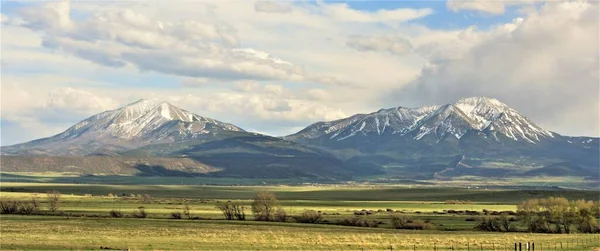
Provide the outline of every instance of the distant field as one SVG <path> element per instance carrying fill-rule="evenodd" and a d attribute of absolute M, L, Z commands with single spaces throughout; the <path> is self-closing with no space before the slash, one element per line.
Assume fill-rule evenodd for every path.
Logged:
<path fill-rule="evenodd" d="M 26 172 L 0 172 L 0 182 L 43 183 L 85 184 L 138 185 L 253 185 L 304 185 L 312 183 L 329 184 L 357 184 L 353 182 L 347 182 L 332 180 L 320 180 L 297 178 L 292 179 L 254 178 L 233 178 L 162 176 L 113 175 L 83 175 L 76 173 L 66 173 L 46 172 L 42 173 Z M 401 185 L 408 186 L 415 185 L 419 186 L 468 187 L 496 188 L 501 187 L 521 187 L 540 188 L 557 187 L 590 190 L 600 190 L 600 180 L 587 180 L 581 177 L 571 177 L 567 176 L 555 177 L 531 177 L 521 178 L 517 177 L 499 178 L 484 178 L 472 176 L 457 177 L 449 180 L 408 180 L 404 178 L 389 178 L 394 175 L 387 174 L 378 176 L 368 176 L 357 178 L 356 182 L 368 184 Z"/>
<path fill-rule="evenodd" d="M 62 250 L 67 249 L 89 250 L 104 247 L 122 250 L 126 248 L 134 250 L 391 250 L 434 250 L 450 250 L 511 250 L 515 242 L 535 242 L 537 250 L 553 250 L 554 245 L 563 246 L 565 250 L 590 250 L 599 244 L 598 235 L 558 235 L 514 233 L 458 232 L 432 231 L 417 231 L 301 224 L 289 223 L 268 223 L 248 221 L 242 222 L 232 222 L 221 220 L 201 221 L 153 219 L 106 219 L 27 216 L 4 216 L 0 217 L 1 244 L 3 250 L 12 249 Z"/>
<path fill-rule="evenodd" d="M 379 185 L 354 186 L 348 185 L 293 186 L 218 186 L 196 185 L 111 185 L 87 184 L 22 183 L 1 182 L 0 191 L 30 192 L 43 193 L 49 190 L 57 190 L 64 194 L 93 195 L 106 195 L 110 193 L 118 195 L 136 193 L 146 193 L 156 197 L 183 198 L 245 199 L 251 199 L 258 191 L 265 190 L 274 192 L 282 200 L 350 201 L 433 201 L 442 202 L 448 200 L 468 200 L 484 204 L 497 203 L 506 203 L 515 204 L 522 200 L 530 198 L 541 198 L 551 196 L 561 196 L 570 199 L 598 200 L 599 192 L 590 190 L 530 190 L 469 188 L 430 186 L 401 186 Z"/>
<path fill-rule="evenodd" d="M 598 235 L 558 235 L 515 233 L 490 233 L 473 231 L 476 222 L 466 220 L 469 216 L 443 213 L 444 210 L 472 210 L 480 212 L 484 209 L 499 211 L 515 210 L 518 202 L 525 199 L 553 196 L 561 196 L 573 199 L 597 200 L 599 193 L 595 191 L 565 190 L 536 190 L 486 189 L 428 186 L 360 186 L 338 185 L 304 186 L 212 186 L 190 185 L 111 185 L 77 184 L 27 183 L 1 182 L 0 187 L 0 200 L 29 200 L 35 197 L 45 209 L 46 191 L 57 190 L 62 194 L 61 210 L 64 216 L 35 216 L 1 215 L 0 236 L 1 249 L 98 249 L 102 246 L 121 249 L 130 248 L 134 250 L 243 249 L 266 249 L 325 250 L 340 249 L 363 250 L 389 249 L 390 244 L 396 250 L 433 250 L 433 244 L 440 250 L 468 250 L 489 250 L 501 250 L 519 241 L 536 241 L 537 245 L 570 244 L 569 250 L 588 250 L 593 246 L 598 246 Z M 279 198 L 281 207 L 291 215 L 297 215 L 306 210 L 321 211 L 328 223 L 354 217 L 354 211 L 371 210 L 376 213 L 361 218 L 383 222 L 378 228 L 340 226 L 328 224 L 271 223 L 249 221 L 226 221 L 216 207 L 217 203 L 232 200 L 246 206 L 246 213 L 250 215 L 250 202 L 257 192 L 264 190 L 271 191 Z M 388 209 L 400 215 L 431 222 L 438 228 L 434 231 L 400 230 L 392 229 Z M 180 220 L 170 219 L 171 212 L 183 212 L 184 203 L 191 205 L 191 213 L 197 220 Z M 149 219 L 132 218 L 133 211 L 142 205 L 149 214 Z M 114 219 L 109 216 L 110 210 L 120 210 L 126 218 Z M 471 204 L 445 204 L 449 200 L 471 200 Z M 146 194 L 152 198 L 148 202 L 138 198 Z"/>

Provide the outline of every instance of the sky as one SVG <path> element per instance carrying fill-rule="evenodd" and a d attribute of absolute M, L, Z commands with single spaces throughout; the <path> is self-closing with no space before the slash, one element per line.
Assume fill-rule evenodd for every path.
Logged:
<path fill-rule="evenodd" d="M 327 121 L 398 106 L 411 107 L 450 103 L 464 97 L 484 96 L 498 99 L 520 112 L 545 129 L 571 136 L 600 136 L 600 31 L 599 3 L 594 1 L 315 1 L 51 1 L 1 2 L 1 30 L 0 145 L 10 145 L 60 133 L 77 122 L 102 111 L 114 109 L 143 98 L 160 99 L 200 115 L 235 124 L 247 130 L 277 136 L 289 135 L 317 121 Z"/>

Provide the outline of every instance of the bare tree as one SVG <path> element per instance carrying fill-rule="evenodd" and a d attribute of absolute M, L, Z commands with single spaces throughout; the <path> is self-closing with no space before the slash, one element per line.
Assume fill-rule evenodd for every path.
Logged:
<path fill-rule="evenodd" d="M 261 221 L 274 221 L 274 215 L 279 204 L 278 201 L 273 193 L 265 191 L 261 191 L 256 195 L 252 204 L 252 211 L 256 220 Z"/>
<path fill-rule="evenodd" d="M 225 203 L 218 203 L 217 205 L 217 209 L 221 210 L 222 213 L 226 220 L 233 220 L 234 218 L 233 214 L 233 210 L 231 206 L 231 202 L 227 202 Z"/>
<path fill-rule="evenodd" d="M 276 212 L 275 215 L 274 220 L 280 222 L 286 222 L 287 218 L 287 214 L 285 210 L 283 208 L 279 207 Z"/>
<path fill-rule="evenodd" d="M 58 210 L 60 207 L 60 198 L 61 196 L 59 192 L 55 190 L 47 192 L 48 206 L 49 211 L 54 212 L 58 211 Z"/>
<path fill-rule="evenodd" d="M 136 218 L 147 218 L 148 216 L 147 212 L 145 211 L 145 207 L 141 206 L 137 208 L 139 209 L 138 210 L 133 212 L 132 215 L 133 216 Z"/>
<path fill-rule="evenodd" d="M 146 194 L 144 194 L 141 198 L 141 202 L 145 204 L 149 204 L 152 203 L 152 197 L 150 195 Z"/>
<path fill-rule="evenodd" d="M 217 208 L 222 211 L 223 214 L 226 220 L 245 220 L 245 216 L 244 207 L 237 203 L 236 203 L 229 201 L 225 203 L 221 203 L 217 204 Z"/>
<path fill-rule="evenodd" d="M 185 202 L 184 205 L 184 209 L 183 213 L 186 217 L 188 219 L 192 219 L 192 216 L 190 211 L 191 209 L 189 205 L 189 202 Z"/>

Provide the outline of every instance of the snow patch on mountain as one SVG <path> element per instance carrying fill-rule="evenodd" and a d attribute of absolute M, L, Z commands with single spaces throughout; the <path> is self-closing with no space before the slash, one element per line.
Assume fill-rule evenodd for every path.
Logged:
<path fill-rule="evenodd" d="M 99 146 L 118 149 L 130 149 L 150 144 L 169 143 L 197 138 L 199 135 L 216 134 L 223 131 L 244 131 L 240 128 L 233 125 L 197 115 L 176 107 L 165 101 L 149 99 L 143 99 L 115 110 L 106 111 L 88 118 L 72 126 L 62 133 L 54 136 L 10 147 L 16 149 L 33 147 L 54 153 L 72 152 L 76 154 L 83 152 L 93 152 L 94 148 Z"/>
<path fill-rule="evenodd" d="M 456 102 L 442 106 L 426 106 L 415 108 L 400 107 L 380 110 L 370 114 L 361 114 L 331 122 L 322 122 L 316 123 L 295 134 L 285 137 L 292 140 L 301 139 L 306 140 L 315 139 L 327 135 L 328 139 L 340 141 L 359 135 L 375 134 L 379 136 L 389 133 L 401 136 L 411 134 L 414 140 L 420 140 L 428 135 L 432 135 L 439 139 L 450 136 L 460 139 L 469 131 L 488 131 L 497 139 L 496 133 L 500 133 L 516 141 L 523 141 L 531 143 L 535 143 L 546 137 L 554 137 L 552 133 L 541 128 L 513 109 L 496 99 L 483 97 L 462 98 Z"/>

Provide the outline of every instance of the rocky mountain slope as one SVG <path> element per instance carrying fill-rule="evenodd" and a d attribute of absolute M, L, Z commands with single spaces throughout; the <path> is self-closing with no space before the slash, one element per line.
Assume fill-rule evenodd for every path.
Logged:
<path fill-rule="evenodd" d="M 51 137 L 36 140 L 22 144 L 1 148 L 3 154 L 70 155 L 112 154 L 116 151 L 132 149 L 152 144 L 170 143 L 183 141 L 196 138 L 207 137 L 223 132 L 243 132 L 242 129 L 233 125 L 194 114 L 163 101 L 143 99 L 118 109 L 104 112 L 88 118 L 74 125 L 62 133 Z"/>
<path fill-rule="evenodd" d="M 428 106 L 416 108 L 410 108 L 400 107 L 388 109 L 383 109 L 371 114 L 358 114 L 345 119 L 329 122 L 319 122 L 312 125 L 295 134 L 284 137 L 294 141 L 307 142 L 319 139 L 342 141 L 355 136 L 364 136 L 372 134 L 382 135 L 387 133 L 401 135 L 415 134 L 414 139 L 418 140 L 428 135 L 433 135 L 439 139 L 449 136 L 459 139 L 470 131 L 493 131 L 504 135 L 516 141 L 525 141 L 533 143 L 541 139 L 554 137 L 552 133 L 541 128 L 513 109 L 495 99 L 480 97 L 462 99 L 454 103 L 441 106 Z"/>
<path fill-rule="evenodd" d="M 482 97 L 463 98 L 456 102 L 440 106 L 428 106 L 416 108 L 400 107 L 380 110 L 370 114 L 360 114 L 336 121 L 315 123 L 295 134 L 284 137 L 284 139 L 329 150 L 347 161 L 366 167 L 383 168 L 390 173 L 407 176 L 416 176 L 441 178 L 447 176 L 488 176 L 492 175 L 515 176 L 531 173 L 540 168 L 556 167 L 546 170 L 560 170 L 548 173 L 552 175 L 572 175 L 596 178 L 600 175 L 599 166 L 599 138 L 563 136 L 543 129 L 515 110 L 495 99 Z"/>
<path fill-rule="evenodd" d="M 277 138 L 245 131 L 237 126 L 197 115 L 174 106 L 165 101 L 143 99 L 118 109 L 97 114 L 78 123 L 58 135 L 21 144 L 0 148 L 3 158 L 2 169 L 8 171 L 32 171 L 36 172 L 73 170 L 82 173 L 91 173 L 124 174 L 136 173 L 142 176 L 151 173 L 163 175 L 198 175 L 232 177 L 277 178 L 347 179 L 357 174 L 356 170 L 346 168 L 344 163 L 328 152 Z"/>

